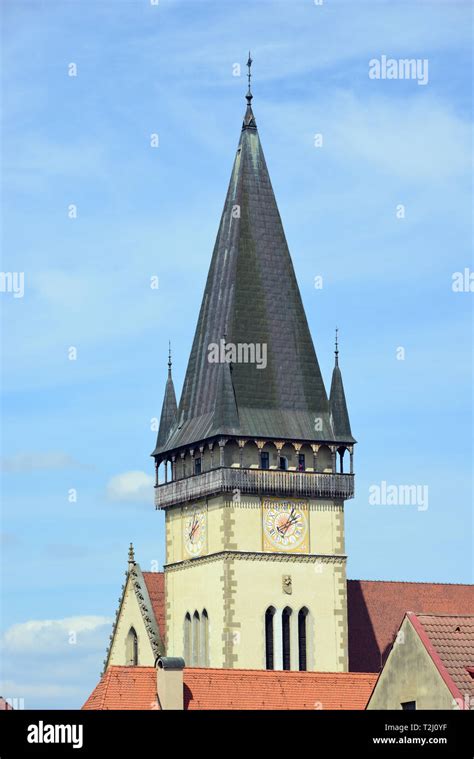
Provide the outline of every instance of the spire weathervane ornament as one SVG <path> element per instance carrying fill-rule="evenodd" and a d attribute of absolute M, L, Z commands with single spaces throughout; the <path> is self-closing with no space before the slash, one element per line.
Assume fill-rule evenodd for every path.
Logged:
<path fill-rule="evenodd" d="M 135 563 L 134 554 L 134 550 L 133 545 L 134 544 L 130 543 L 128 554 L 128 560 L 129 568 L 133 567 Z"/>
<path fill-rule="evenodd" d="M 248 68 L 248 91 L 246 95 L 246 98 L 249 105 L 251 104 L 251 99 L 252 101 L 253 96 L 251 92 L 251 66 L 253 62 L 252 60 L 250 50 L 249 53 L 247 64 L 246 64 Z"/>
<path fill-rule="evenodd" d="M 335 335 L 335 365 L 338 366 L 338 356 L 339 352 L 338 347 L 338 329 L 336 326 Z"/>
<path fill-rule="evenodd" d="M 171 377 L 172 358 L 171 357 L 171 343 L 169 340 L 169 346 L 168 365 L 168 376 Z"/>
<path fill-rule="evenodd" d="M 253 96 L 251 90 L 251 67 L 253 62 L 252 60 L 250 50 L 249 52 L 247 64 L 248 70 L 247 78 L 248 76 L 248 90 L 246 95 L 247 105 L 246 111 L 243 122 L 242 129 L 256 129 L 256 124 L 254 116 L 252 110 L 251 103 Z"/>

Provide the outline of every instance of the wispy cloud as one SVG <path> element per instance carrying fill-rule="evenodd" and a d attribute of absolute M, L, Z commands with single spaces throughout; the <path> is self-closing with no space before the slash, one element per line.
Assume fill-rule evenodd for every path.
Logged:
<path fill-rule="evenodd" d="M 49 656 L 68 649 L 69 646 L 80 644 L 83 650 L 94 645 L 94 635 L 99 628 L 111 623 L 111 618 L 100 616 L 75 616 L 61 619 L 41 620 L 32 620 L 14 625 L 7 629 L 1 639 L 1 645 L 5 652 L 41 652 Z"/>
<path fill-rule="evenodd" d="M 107 487 L 107 494 L 109 499 L 113 501 L 145 501 L 151 503 L 153 500 L 153 494 L 154 478 L 142 471 L 130 471 L 113 476 L 109 481 Z"/>
<path fill-rule="evenodd" d="M 24 473 L 39 470 L 58 470 L 83 468 L 79 462 L 66 452 L 56 451 L 40 452 L 21 452 L 9 457 L 4 457 L 0 459 L 0 470 L 6 473 Z"/>
<path fill-rule="evenodd" d="M 22 699 L 24 708 L 44 707 L 55 708 L 79 708 L 99 679 L 99 663 L 103 658 L 112 618 L 100 616 L 73 616 L 61 619 L 33 620 L 13 625 L 5 631 L 0 640 L 0 650 L 3 662 L 3 678 L 0 684 L 0 693 L 7 699 Z"/>

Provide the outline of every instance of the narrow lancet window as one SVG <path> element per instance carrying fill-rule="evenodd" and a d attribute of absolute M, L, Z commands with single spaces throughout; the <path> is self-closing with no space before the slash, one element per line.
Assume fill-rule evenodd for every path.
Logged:
<path fill-rule="evenodd" d="M 299 671 L 307 671 L 307 623 L 308 609 L 304 607 L 299 611 L 298 618 L 298 642 L 299 664 Z"/>
<path fill-rule="evenodd" d="M 291 647 L 290 624 L 290 619 L 292 611 L 289 607 L 285 607 L 282 613 L 282 643 L 283 665 L 283 670 L 291 670 Z"/>
<path fill-rule="evenodd" d="M 274 627 L 273 623 L 275 612 L 275 607 L 270 607 L 266 610 L 265 617 L 265 665 L 267 670 L 274 670 Z"/>

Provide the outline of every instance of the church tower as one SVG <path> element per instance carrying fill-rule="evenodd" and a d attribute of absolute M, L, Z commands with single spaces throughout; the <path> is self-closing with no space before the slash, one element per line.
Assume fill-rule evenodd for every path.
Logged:
<path fill-rule="evenodd" d="M 251 106 L 250 59 L 247 105 L 178 409 L 170 369 L 154 458 L 156 471 L 155 506 L 165 511 L 166 533 L 165 587 L 167 656 L 183 656 L 188 666 L 333 671 L 347 671 L 347 618 L 344 531 L 344 501 L 354 496 L 352 437 L 336 347 L 336 359 L 329 400 L 318 363 Z"/>

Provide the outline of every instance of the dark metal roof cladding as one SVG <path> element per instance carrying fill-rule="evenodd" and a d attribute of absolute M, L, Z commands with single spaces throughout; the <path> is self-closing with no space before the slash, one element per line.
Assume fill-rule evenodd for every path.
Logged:
<path fill-rule="evenodd" d="M 161 424 L 154 456 L 222 434 L 250 437 L 331 442 L 342 439 L 331 424 L 329 403 L 312 340 L 249 98 L 209 271 L 175 425 L 164 441 Z M 267 348 L 267 366 L 259 369 L 256 363 L 210 363 L 208 358 L 209 345 L 220 341 L 225 336 L 226 343 L 264 344 Z M 349 434 L 347 442 L 352 441 L 340 374 L 335 378 L 333 416 L 342 434 Z M 171 416 L 171 390 L 167 384 L 163 412 L 168 420 Z"/>
<path fill-rule="evenodd" d="M 168 364 L 168 377 L 165 389 L 164 399 L 163 403 L 157 440 L 157 448 L 164 446 L 172 430 L 176 426 L 177 416 L 177 405 L 173 381 L 171 371 L 171 358 Z"/>

